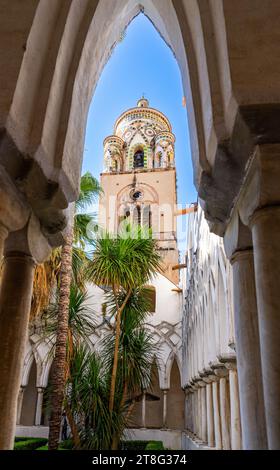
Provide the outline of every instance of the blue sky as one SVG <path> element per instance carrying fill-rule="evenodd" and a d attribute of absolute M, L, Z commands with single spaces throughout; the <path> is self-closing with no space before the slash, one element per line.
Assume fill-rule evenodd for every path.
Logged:
<path fill-rule="evenodd" d="M 127 29 L 123 40 L 116 46 L 110 59 L 105 67 L 97 85 L 89 111 L 86 133 L 83 166 L 83 173 L 88 170 L 98 178 L 103 168 L 103 141 L 106 136 L 112 134 L 114 122 L 121 113 L 127 109 L 135 106 L 138 99 L 144 94 L 149 100 L 150 106 L 160 110 L 169 118 L 176 138 L 175 153 L 178 187 L 178 203 L 184 204 L 196 201 L 197 196 L 193 182 L 193 177 L 186 110 L 183 106 L 183 92 L 179 68 L 173 54 L 150 22 L 144 15 L 140 13 L 131 23 Z M 184 241 L 178 232 L 178 240 L 180 237 L 180 248 L 184 248 Z"/>

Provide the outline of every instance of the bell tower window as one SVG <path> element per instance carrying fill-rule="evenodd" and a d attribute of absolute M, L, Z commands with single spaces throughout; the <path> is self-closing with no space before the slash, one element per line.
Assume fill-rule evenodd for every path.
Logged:
<path fill-rule="evenodd" d="M 133 158 L 134 164 L 134 168 L 140 168 L 144 167 L 144 153 L 143 149 L 138 149 L 134 154 L 134 160 Z"/>

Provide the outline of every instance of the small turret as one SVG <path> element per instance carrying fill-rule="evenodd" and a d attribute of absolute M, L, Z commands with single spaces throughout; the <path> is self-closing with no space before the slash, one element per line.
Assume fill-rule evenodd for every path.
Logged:
<path fill-rule="evenodd" d="M 145 98 L 143 97 L 139 99 L 137 103 L 137 107 L 142 108 L 148 108 L 149 106 L 149 101 Z"/>

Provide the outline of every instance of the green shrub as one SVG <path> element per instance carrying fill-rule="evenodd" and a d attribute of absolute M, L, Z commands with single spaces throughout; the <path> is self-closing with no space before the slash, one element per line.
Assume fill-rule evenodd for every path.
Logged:
<path fill-rule="evenodd" d="M 34 450 L 38 451 L 48 451 L 48 445 L 45 445 L 40 447 Z M 59 446 L 58 450 L 61 451 L 65 451 L 72 450 L 67 448 L 62 448 Z"/>
<path fill-rule="evenodd" d="M 43 438 L 27 438 L 26 440 L 22 440 L 15 442 L 14 446 L 14 450 L 34 450 L 47 444 L 48 440 L 49 439 Z"/>
<path fill-rule="evenodd" d="M 148 441 L 134 440 L 130 440 L 128 441 L 121 441 L 120 446 L 120 450 L 132 450 L 141 451 L 145 450 L 147 445 L 150 442 Z"/>
<path fill-rule="evenodd" d="M 71 439 L 67 439 L 65 440 L 60 442 L 59 447 L 60 449 L 67 450 L 72 450 L 73 448 L 73 440 Z"/>
<path fill-rule="evenodd" d="M 15 437 L 15 442 L 25 441 L 31 439 L 28 437 Z"/>
<path fill-rule="evenodd" d="M 164 450 L 163 442 L 161 441 L 151 441 L 146 445 L 145 450 Z"/>

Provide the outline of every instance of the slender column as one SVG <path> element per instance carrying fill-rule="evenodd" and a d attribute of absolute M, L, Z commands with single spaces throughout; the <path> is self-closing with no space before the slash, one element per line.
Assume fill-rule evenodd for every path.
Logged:
<path fill-rule="evenodd" d="M 142 396 L 142 427 L 145 428 L 146 428 L 146 390 L 144 390 Z"/>
<path fill-rule="evenodd" d="M 193 403 L 192 398 L 193 400 L 193 392 L 191 387 L 187 386 L 184 391 L 185 391 L 185 429 L 190 431 L 194 434 L 193 421 L 193 413 L 194 415 Z"/>
<path fill-rule="evenodd" d="M 213 380 L 212 385 L 213 406 L 214 418 L 214 428 L 215 444 L 215 448 L 218 449 L 222 449 L 221 427 L 220 409 L 219 402 L 219 380 L 217 376 L 216 379 L 217 380 Z"/>
<path fill-rule="evenodd" d="M 13 444 L 15 431 L 17 412 L 17 402 L 23 365 L 25 347 L 27 338 L 29 314 L 30 310 L 33 281 L 34 267 L 34 262 L 32 257 L 20 252 L 10 252 L 5 255 L 0 293 L 0 401 L 0 449 L 9 449 L 13 448 Z"/>
<path fill-rule="evenodd" d="M 163 428 L 166 428 L 167 426 L 167 399 L 168 389 L 164 389 L 163 392 Z"/>
<path fill-rule="evenodd" d="M 0 222 L 0 262 L 1 260 L 3 255 L 4 243 L 8 235 L 8 231 L 6 227 L 2 224 Z"/>
<path fill-rule="evenodd" d="M 227 380 L 225 377 L 221 377 L 219 385 L 220 389 L 220 405 L 221 421 L 222 439 L 222 443 L 223 449 L 230 449 L 230 435 L 229 428 L 230 414 L 230 410 L 228 392 Z"/>
<path fill-rule="evenodd" d="M 262 380 L 258 315 L 256 297 L 254 263 L 252 249 L 246 249 L 241 251 L 236 251 L 231 258 L 233 270 L 233 281 L 234 303 L 235 325 L 236 349 L 238 369 L 238 376 L 243 447 L 246 450 L 252 450 L 267 449 L 267 443 Z"/>
<path fill-rule="evenodd" d="M 195 389 L 194 392 L 194 433 L 196 437 L 199 437 L 199 429 L 198 412 L 198 389 Z"/>
<path fill-rule="evenodd" d="M 229 399 L 228 386 L 227 382 L 228 370 L 222 365 L 216 366 L 218 367 L 213 367 L 215 374 L 220 378 L 219 383 L 219 403 L 220 407 L 221 427 L 222 444 L 222 448 L 226 450 L 230 449 L 230 425 L 229 427 L 230 419 L 230 406 Z"/>
<path fill-rule="evenodd" d="M 195 433 L 194 428 L 194 418 L 195 414 L 194 403 L 194 393 L 193 389 L 191 389 L 190 394 L 189 410 L 190 418 L 190 429 L 193 434 Z"/>
<path fill-rule="evenodd" d="M 198 430 L 197 435 L 199 439 L 202 439 L 202 424 L 201 407 L 201 388 L 198 388 L 197 391 L 197 432 Z"/>
<path fill-rule="evenodd" d="M 238 379 L 236 365 L 235 363 L 226 363 L 226 366 L 229 370 L 229 376 L 230 398 L 230 416 L 231 438 L 231 450 L 238 450 L 242 448 L 241 426 L 240 417 L 239 395 L 238 386 Z"/>
<path fill-rule="evenodd" d="M 40 426 L 41 424 L 42 412 L 43 398 L 44 390 L 46 390 L 42 387 L 37 387 L 37 400 L 36 407 L 35 424 L 36 426 Z"/>
<path fill-rule="evenodd" d="M 184 429 L 186 430 L 189 425 L 190 421 L 189 408 L 189 396 L 190 394 L 188 389 L 186 387 L 184 390 L 185 395 L 184 408 Z"/>
<path fill-rule="evenodd" d="M 280 333 L 279 297 L 280 268 L 280 205 L 263 208 L 256 211 L 250 220 L 252 232 L 254 252 L 255 274 L 258 311 L 260 339 L 265 410 L 266 420 L 268 445 L 269 449 L 280 449 L 280 443 L 280 343 L 279 339 Z M 279 195 L 279 180 L 277 180 L 278 190 Z"/>
<path fill-rule="evenodd" d="M 198 384 L 192 384 L 193 392 L 194 390 L 193 397 L 193 431 L 196 437 L 198 438 L 200 437 L 199 434 L 200 430 L 199 429 L 199 418 L 198 413 L 199 405 L 198 407 L 199 399 L 199 391 L 197 385 Z"/>
<path fill-rule="evenodd" d="M 210 447 L 214 447 L 214 419 L 213 400 L 212 389 L 212 385 L 209 381 L 206 385 L 206 394 L 207 422 L 207 438 L 208 446 Z"/>
<path fill-rule="evenodd" d="M 17 417 L 16 424 L 20 424 L 21 414 L 23 401 L 25 388 L 24 386 L 21 386 L 19 391 L 17 405 Z"/>
<path fill-rule="evenodd" d="M 203 442 L 207 443 L 207 419 L 206 400 L 206 386 L 205 382 L 201 381 L 198 383 L 200 386 L 200 404 L 201 424 L 201 438 Z"/>

